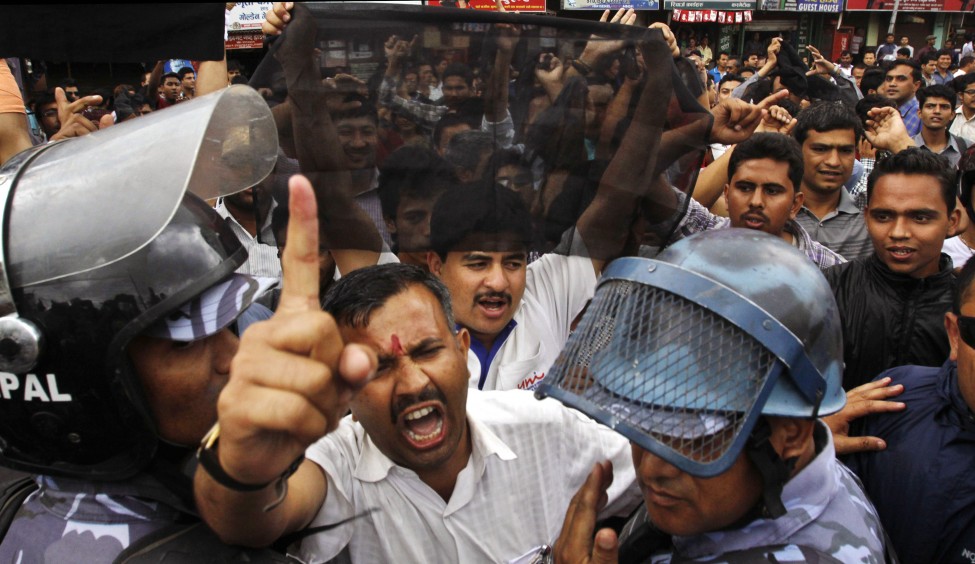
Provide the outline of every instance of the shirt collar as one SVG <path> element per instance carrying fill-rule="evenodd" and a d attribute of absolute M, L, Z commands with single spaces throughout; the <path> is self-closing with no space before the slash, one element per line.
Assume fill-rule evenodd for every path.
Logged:
<path fill-rule="evenodd" d="M 479 468 L 475 468 L 479 474 L 483 469 L 484 461 L 492 456 L 496 456 L 503 461 L 513 460 L 517 458 L 516 454 L 494 433 L 488 427 L 468 413 L 467 420 L 471 437 L 472 451 L 472 459 Z M 403 471 L 416 474 L 411 470 L 400 467 L 379 450 L 367 433 L 363 433 L 363 445 L 357 461 L 353 474 L 356 479 L 365 482 L 378 482 L 384 480 L 394 468 L 401 468 Z M 477 393 L 472 391 L 468 393 Z"/>
<path fill-rule="evenodd" d="M 862 212 L 857 206 L 855 202 L 846 189 L 841 187 L 839 200 L 837 208 L 837 212 L 840 212 L 850 214 L 858 214 Z"/>
<path fill-rule="evenodd" d="M 959 154 L 962 153 L 961 152 L 958 146 L 956 137 L 952 135 L 946 130 L 945 132 L 947 136 L 948 140 L 947 146 L 945 148 L 941 153 L 952 150 Z M 920 132 L 911 139 L 920 147 L 927 147 L 927 146 Z"/>

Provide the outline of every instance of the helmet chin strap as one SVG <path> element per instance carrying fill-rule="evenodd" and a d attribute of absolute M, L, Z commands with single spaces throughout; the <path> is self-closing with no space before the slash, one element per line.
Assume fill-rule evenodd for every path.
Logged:
<path fill-rule="evenodd" d="M 798 456 L 783 460 L 770 443 L 771 427 L 767 419 L 763 416 L 757 423 L 748 440 L 745 450 L 749 459 L 760 473 L 763 484 L 762 502 L 759 508 L 763 517 L 773 519 L 780 517 L 786 513 L 781 497 L 782 491 L 785 484 L 791 476 L 797 462 Z"/>

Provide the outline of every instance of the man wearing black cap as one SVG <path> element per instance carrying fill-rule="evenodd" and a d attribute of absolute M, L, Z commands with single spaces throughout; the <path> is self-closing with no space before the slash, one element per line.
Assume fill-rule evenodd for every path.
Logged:
<path fill-rule="evenodd" d="M 936 41 L 937 37 L 934 35 L 928 35 L 926 38 L 926 45 L 918 50 L 917 51 L 914 56 L 914 59 L 919 62 L 923 62 L 923 56 L 929 53 L 936 53 L 938 49 L 935 46 Z"/>

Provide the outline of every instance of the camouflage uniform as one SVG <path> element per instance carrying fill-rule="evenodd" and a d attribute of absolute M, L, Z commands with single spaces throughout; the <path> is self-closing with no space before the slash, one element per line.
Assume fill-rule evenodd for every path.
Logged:
<path fill-rule="evenodd" d="M 130 480 L 119 482 L 100 482 L 35 476 L 39 489 L 30 495 L 18 512 L 0 546 L 0 562 L 111 562 L 133 542 L 187 518 L 180 499 L 148 475 L 140 475 Z"/>
<path fill-rule="evenodd" d="M 706 533 L 689 537 L 674 537 L 674 552 L 651 557 L 652 563 L 684 562 L 721 563 L 768 561 L 781 563 L 802 562 L 862 562 L 867 563 L 884 562 L 885 558 L 882 529 L 876 512 L 852 472 L 836 460 L 831 434 L 820 422 L 815 430 L 817 446 L 824 446 L 813 460 L 785 485 L 781 498 L 788 513 L 776 519 L 758 519 L 738 529 Z"/>

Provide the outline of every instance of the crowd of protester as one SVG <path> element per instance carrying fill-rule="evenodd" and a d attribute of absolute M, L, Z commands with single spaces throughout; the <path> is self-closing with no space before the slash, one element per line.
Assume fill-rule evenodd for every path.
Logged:
<path fill-rule="evenodd" d="M 638 24 L 635 11 L 605 12 L 598 26 L 545 33 L 510 14 L 461 24 L 454 18 L 349 29 L 349 15 L 279 3 L 266 16 L 269 56 L 249 73 L 237 61 L 156 61 L 138 80 L 88 92 L 75 81 L 24 81 L 16 61 L 0 61 L 0 163 L 36 167 L 13 155 L 79 137 L 94 140 L 134 120 L 161 120 L 210 96 L 245 90 L 270 109 L 278 137 L 274 171 L 258 184 L 202 204 L 179 204 L 212 224 L 193 229 L 247 249 L 220 279 L 261 283 L 213 321 L 204 288 L 187 289 L 167 308 L 165 292 L 125 339 L 111 335 L 100 346 L 127 359 L 110 386 L 122 413 L 144 411 L 154 450 L 125 472 L 111 472 L 46 429 L 44 452 L 20 455 L 32 432 L 0 426 L 0 463 L 35 474 L 4 518 L 0 561 L 39 562 L 69 557 L 105 562 L 136 550 L 196 551 L 206 561 L 225 546 L 274 547 L 246 558 L 368 562 L 591 561 L 770 561 L 954 562 L 975 560 L 975 497 L 969 488 L 975 434 L 975 229 L 970 191 L 975 183 L 975 55 L 971 44 L 911 47 L 906 37 L 826 59 L 817 47 L 754 36 L 740 53 L 712 50 L 707 36 Z M 325 63 L 328 42 L 381 33 L 382 63 L 365 74 Z M 645 274 L 620 274 L 628 264 L 681 281 L 660 287 L 695 307 L 695 317 L 665 318 L 667 298 L 640 298 Z M 606 368 L 606 351 L 624 338 L 645 340 L 624 365 Z M 755 396 L 740 408 L 727 407 L 725 374 Z M 464 38 L 447 55 L 429 39 L 436 27 Z M 191 372 L 211 381 L 206 391 L 175 382 Z M 637 375 L 637 384 L 606 384 L 613 370 Z M 736 327 L 694 334 L 719 315 Z M 193 320 L 192 338 L 175 337 L 180 316 Z M 648 383 L 676 373 L 659 398 Z M 672 399 L 696 386 L 706 391 L 698 400 Z M 761 335 L 783 327 L 788 347 Z M 193 535 L 175 534 L 172 523 L 194 524 Z M 742 331 L 734 345 L 722 340 L 722 331 Z M 1 379 L 4 400 L 20 385 Z M 742 301 L 731 309 L 711 292 Z M 758 309 L 765 321 L 734 317 Z"/>

